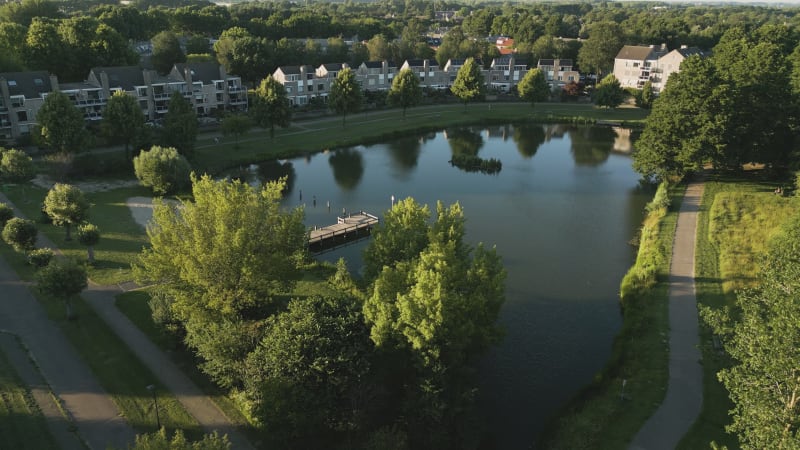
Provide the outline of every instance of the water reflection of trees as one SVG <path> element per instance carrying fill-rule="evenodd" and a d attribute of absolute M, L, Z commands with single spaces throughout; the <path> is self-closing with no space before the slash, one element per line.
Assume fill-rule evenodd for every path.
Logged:
<path fill-rule="evenodd" d="M 536 153 L 541 145 L 546 141 L 547 137 L 544 126 L 540 124 L 516 124 L 513 129 L 512 139 L 516 143 L 519 154 L 526 158 L 532 158 Z"/>
<path fill-rule="evenodd" d="M 616 135 L 612 129 L 608 127 L 588 126 L 573 126 L 569 132 L 572 145 L 571 150 L 575 164 L 579 166 L 597 166 L 603 164 L 608 158 L 613 146 Z"/>
<path fill-rule="evenodd" d="M 361 153 L 351 148 L 339 149 L 331 155 L 329 159 L 329 163 L 332 168 L 334 179 L 339 187 L 346 190 L 352 190 L 358 185 L 363 175 L 364 171 L 363 159 Z"/>
<path fill-rule="evenodd" d="M 286 177 L 286 185 L 284 190 L 284 194 L 290 194 L 293 190 L 296 180 L 296 173 L 293 163 L 289 161 L 283 162 L 275 160 L 260 163 L 258 166 L 258 170 L 259 178 L 264 182 L 275 181 L 283 177 Z"/>
<path fill-rule="evenodd" d="M 478 152 L 484 146 L 484 141 L 480 134 L 468 128 L 453 128 L 445 130 L 445 135 L 450 146 L 453 156 L 459 155 L 470 156 L 477 156 Z"/>
<path fill-rule="evenodd" d="M 415 136 L 397 139 L 386 143 L 391 160 L 392 166 L 396 170 L 398 174 L 405 175 L 412 171 L 417 165 L 421 150 L 421 138 Z"/>

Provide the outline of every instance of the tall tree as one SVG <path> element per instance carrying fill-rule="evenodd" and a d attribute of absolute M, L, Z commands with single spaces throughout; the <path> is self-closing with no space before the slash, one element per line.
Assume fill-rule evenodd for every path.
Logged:
<path fill-rule="evenodd" d="M 736 311 L 705 312 L 718 333 L 722 335 L 725 348 L 734 361 L 733 366 L 720 372 L 718 376 L 727 389 L 734 404 L 731 414 L 734 422 L 727 428 L 738 435 L 743 449 L 788 449 L 800 447 L 800 379 L 796 362 L 800 359 L 800 304 L 797 297 L 800 290 L 800 261 L 796 258 L 800 248 L 800 216 L 795 215 L 784 227 L 783 231 L 770 242 L 767 253 L 761 260 L 758 287 L 740 293 L 736 303 Z"/>
<path fill-rule="evenodd" d="M 66 235 L 65 240 L 71 240 L 71 226 L 79 224 L 87 218 L 90 205 L 83 193 L 78 187 L 72 185 L 57 183 L 50 190 L 44 200 L 44 212 L 52 219 L 53 223 L 59 226 L 64 226 L 66 230 Z"/>
<path fill-rule="evenodd" d="M 177 91 L 172 94 L 170 99 L 167 112 L 164 119 L 164 126 L 161 137 L 162 145 L 175 148 L 183 155 L 192 155 L 198 131 L 197 116 L 189 101 L 185 99 L 181 93 Z"/>
<path fill-rule="evenodd" d="M 184 201 L 179 209 L 157 201 L 152 224 L 147 231 L 151 246 L 144 250 L 133 267 L 136 280 L 159 282 L 157 289 L 172 300 L 170 309 L 186 329 L 186 341 L 205 361 L 202 368 L 225 387 L 242 383 L 243 372 L 239 371 L 247 354 L 255 347 L 260 327 L 246 321 L 263 319 L 267 312 L 274 311 L 277 293 L 292 286 L 295 271 L 305 252 L 305 229 L 302 209 L 283 212 L 280 203 L 284 181 L 268 183 L 259 191 L 238 181 L 215 181 L 206 176 L 193 180 L 192 202 Z"/>
<path fill-rule="evenodd" d="M 57 259 L 52 261 L 47 265 L 35 274 L 38 290 L 44 294 L 53 298 L 61 300 L 65 303 L 66 311 L 66 316 L 69 320 L 74 318 L 72 307 L 72 299 L 81 293 L 88 286 L 86 269 L 82 266 L 69 259 Z"/>
<path fill-rule="evenodd" d="M 62 41 L 62 37 L 59 35 L 57 23 L 53 20 L 36 17 L 28 28 L 25 40 L 25 44 L 23 52 L 26 66 L 32 69 L 47 70 L 52 73 L 62 76 L 64 76 L 63 67 L 68 65 L 71 56 L 68 51 L 68 46 Z"/>
<path fill-rule="evenodd" d="M 467 103 L 478 100 L 484 99 L 486 88 L 483 75 L 480 66 L 475 62 L 474 58 L 469 57 L 465 62 L 458 72 L 451 88 L 452 93 L 461 100 L 466 108 Z"/>
<path fill-rule="evenodd" d="M 153 50 L 151 60 L 153 66 L 159 73 L 164 74 L 169 73 L 175 63 L 185 62 L 185 56 L 181 48 L 180 44 L 176 35 L 170 31 L 162 31 L 154 36 L 152 39 Z"/>
<path fill-rule="evenodd" d="M 583 42 L 578 54 L 578 64 L 583 72 L 594 71 L 598 76 L 599 80 L 602 74 L 610 72 L 613 67 L 615 57 L 624 44 L 623 40 L 624 34 L 619 24 L 612 22 L 601 22 L 590 25 L 589 29 L 589 38 Z"/>
<path fill-rule="evenodd" d="M 543 72 L 537 68 L 533 68 L 528 71 L 516 87 L 521 98 L 529 102 L 533 105 L 537 102 L 545 101 L 549 98 L 550 92 L 550 87 Z"/>
<path fill-rule="evenodd" d="M 362 94 L 361 87 L 356 79 L 355 74 L 350 68 L 345 68 L 340 70 L 332 84 L 329 99 L 329 104 L 335 112 L 342 115 L 343 119 L 343 126 L 345 126 L 347 114 L 358 112 L 361 106 L 362 100 Z"/>
<path fill-rule="evenodd" d="M 87 142 L 88 137 L 83 116 L 79 109 L 75 106 L 66 94 L 56 91 L 48 94 L 38 112 L 36 118 L 38 125 L 38 135 L 43 144 L 55 151 L 63 154 L 79 152 Z"/>
<path fill-rule="evenodd" d="M 224 136 L 234 136 L 234 148 L 238 148 L 240 137 L 249 131 L 252 126 L 252 121 L 247 115 L 241 114 L 230 114 L 223 118 L 219 128 Z"/>
<path fill-rule="evenodd" d="M 403 69 L 393 79 L 391 88 L 388 95 L 388 99 L 389 103 L 397 107 L 401 107 L 403 111 L 403 118 L 405 118 L 407 108 L 417 106 L 420 102 L 422 98 L 422 91 L 420 85 L 419 78 L 413 73 L 411 69 Z"/>
<path fill-rule="evenodd" d="M 369 280 L 373 280 L 382 271 L 385 266 L 391 267 L 400 261 L 407 261 L 416 257 L 428 244 L 428 226 L 427 222 L 430 218 L 430 211 L 427 205 L 419 205 L 412 197 L 397 201 L 385 215 L 384 219 L 376 225 L 368 245 L 363 254 L 365 277 Z"/>
<path fill-rule="evenodd" d="M 123 143 L 125 150 L 126 158 L 130 160 L 130 145 L 140 138 L 144 132 L 145 122 L 145 117 L 135 98 L 122 91 L 116 91 L 108 101 L 103 112 L 103 121 L 102 126 L 106 136 L 114 142 Z"/>
<path fill-rule="evenodd" d="M 249 111 L 249 113 L 256 124 L 262 127 L 269 128 L 270 132 L 270 137 L 274 138 L 274 130 L 276 125 L 285 128 L 289 126 L 291 119 L 291 105 L 286 90 L 282 84 L 268 75 L 254 91 Z"/>
<path fill-rule="evenodd" d="M 621 104 L 624 100 L 625 92 L 622 88 L 618 79 L 613 74 L 609 74 L 598 83 L 593 94 L 594 103 L 598 106 L 610 108 L 615 108 Z"/>
<path fill-rule="evenodd" d="M 691 56 L 681 64 L 681 71 L 673 74 L 668 81 L 659 98 L 655 101 L 633 155 L 633 168 L 645 177 L 666 181 L 675 176 L 679 178 L 689 171 L 699 169 L 704 161 L 717 158 L 716 154 L 724 150 L 723 136 L 730 113 L 728 100 L 730 89 L 728 85 L 720 81 L 711 62 L 698 56 Z"/>
<path fill-rule="evenodd" d="M 327 447 L 332 436 L 356 429 L 364 422 L 366 387 L 373 345 L 360 310 L 360 303 L 350 298 L 327 298 L 315 296 L 290 301 L 287 310 L 267 319 L 265 335 L 255 350 L 248 357 L 247 391 L 256 408 L 257 414 L 271 430 L 290 440 L 299 438 L 302 447 L 315 448 Z"/>

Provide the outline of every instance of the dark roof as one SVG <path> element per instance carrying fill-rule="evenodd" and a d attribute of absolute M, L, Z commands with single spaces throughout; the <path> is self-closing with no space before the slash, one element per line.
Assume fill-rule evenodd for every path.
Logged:
<path fill-rule="evenodd" d="M 619 52 L 616 57 L 616 59 L 634 60 L 643 61 L 648 59 L 655 49 L 651 47 L 647 46 L 639 46 L 625 45 Z"/>
<path fill-rule="evenodd" d="M 209 85 L 214 80 L 221 80 L 219 64 L 212 62 L 197 62 L 195 63 L 181 63 L 175 64 L 175 67 L 179 72 L 182 78 L 184 78 L 185 71 L 187 68 L 191 71 L 192 81 L 199 81 Z"/>
<path fill-rule="evenodd" d="M 685 58 L 695 55 L 698 55 L 704 58 L 710 56 L 710 52 L 701 49 L 697 47 L 687 47 L 685 48 L 681 48 L 676 50 Z"/>
<path fill-rule="evenodd" d="M 382 68 L 383 66 L 383 61 L 367 61 L 362 64 L 364 64 L 366 68 Z"/>
<path fill-rule="evenodd" d="M 344 64 L 340 63 L 326 63 L 321 65 L 323 67 L 328 71 L 337 71 L 342 70 Z"/>
<path fill-rule="evenodd" d="M 300 66 L 281 66 L 276 70 L 280 70 L 285 74 L 300 74 Z"/>
<path fill-rule="evenodd" d="M 141 86 L 145 85 L 143 71 L 142 67 L 134 66 L 120 66 L 118 67 L 96 67 L 91 69 L 90 74 L 99 82 L 101 82 L 101 73 L 105 72 L 108 77 L 110 88 L 119 87 L 126 91 L 133 91 L 135 86 Z"/>
<path fill-rule="evenodd" d="M 424 59 L 407 59 L 404 64 L 409 66 L 410 67 L 423 67 L 424 65 Z"/>
<path fill-rule="evenodd" d="M 0 73 L 0 78 L 7 80 L 10 95 L 23 95 L 27 98 L 39 98 L 41 94 L 51 92 L 52 88 L 50 81 L 49 73 L 45 71 L 33 71 L 29 72 L 16 72 Z"/>

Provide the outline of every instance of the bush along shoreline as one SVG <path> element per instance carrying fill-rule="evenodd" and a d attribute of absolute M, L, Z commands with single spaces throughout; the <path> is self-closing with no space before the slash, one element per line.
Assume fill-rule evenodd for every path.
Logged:
<path fill-rule="evenodd" d="M 533 448 L 564 449 L 600 449 L 625 448 L 652 413 L 662 401 L 666 392 L 668 376 L 668 277 L 673 237 L 684 186 L 674 187 L 662 183 L 656 191 L 652 201 L 646 207 L 647 212 L 640 232 L 638 253 L 634 264 L 623 278 L 620 289 L 620 301 L 623 317 L 623 324 L 613 343 L 612 352 L 607 364 L 594 378 L 590 385 L 585 387 L 550 420 Z"/>

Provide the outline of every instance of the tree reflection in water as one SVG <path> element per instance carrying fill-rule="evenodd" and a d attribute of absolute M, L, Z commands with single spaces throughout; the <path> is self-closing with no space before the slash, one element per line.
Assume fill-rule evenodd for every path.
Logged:
<path fill-rule="evenodd" d="M 357 187 L 363 176 L 364 170 L 363 158 L 360 152 L 352 148 L 346 148 L 335 151 L 329 158 L 329 163 L 333 170 L 333 177 L 339 187 L 346 190 L 352 190 Z"/>

